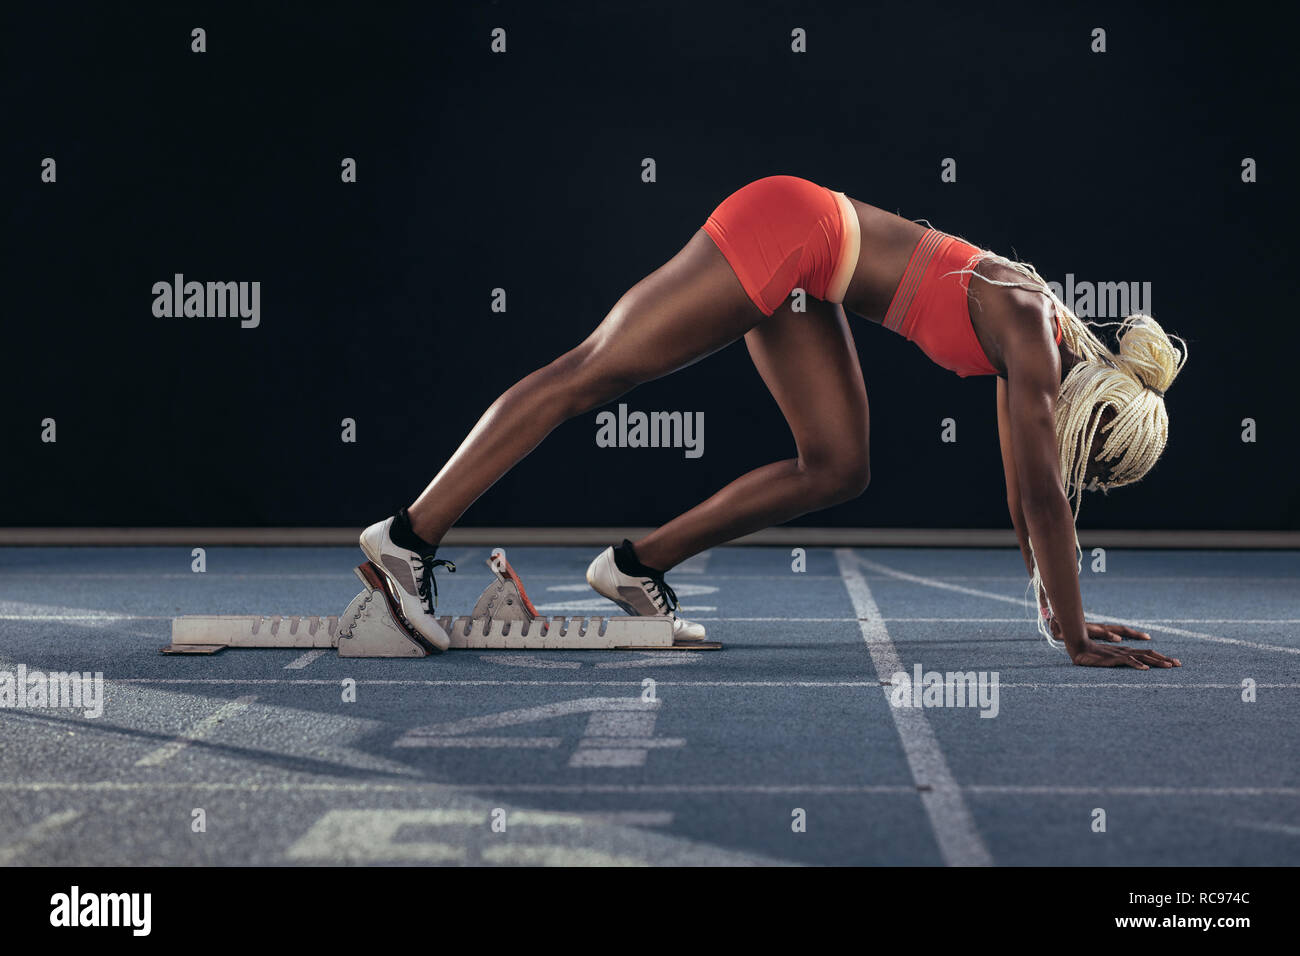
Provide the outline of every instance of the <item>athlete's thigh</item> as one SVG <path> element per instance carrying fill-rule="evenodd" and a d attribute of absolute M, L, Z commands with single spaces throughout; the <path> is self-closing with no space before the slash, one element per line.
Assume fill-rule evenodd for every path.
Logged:
<path fill-rule="evenodd" d="M 869 451 L 869 412 L 864 380 L 845 313 L 841 307 L 808 297 L 806 313 L 792 311 L 789 301 L 744 337 L 756 367 L 791 428 L 802 460 L 810 464 L 851 459 L 866 464 Z"/>
<path fill-rule="evenodd" d="M 638 383 L 658 378 L 701 359 L 740 338 L 765 317 L 749 298 L 728 262 L 706 233 L 701 230 L 670 260 L 624 294 L 593 333 L 578 349 L 588 366 L 598 366 L 602 374 Z"/>

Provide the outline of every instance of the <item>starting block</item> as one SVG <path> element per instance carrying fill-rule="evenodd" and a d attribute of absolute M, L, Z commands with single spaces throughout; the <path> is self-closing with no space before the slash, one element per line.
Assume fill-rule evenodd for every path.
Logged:
<path fill-rule="evenodd" d="M 161 651 L 167 654 L 214 654 L 226 648 L 336 649 L 339 657 L 424 657 L 439 650 L 411 627 L 401 615 L 400 603 L 385 575 L 369 560 L 354 569 L 364 588 L 339 616 L 243 615 L 185 616 L 172 619 L 172 643 Z M 437 621 L 449 640 L 449 649 L 614 650 L 721 650 L 720 642 L 675 642 L 669 617 L 542 617 L 528 597 L 521 580 L 499 548 L 486 560 L 496 579 L 483 591 L 469 617 L 441 616 Z"/>

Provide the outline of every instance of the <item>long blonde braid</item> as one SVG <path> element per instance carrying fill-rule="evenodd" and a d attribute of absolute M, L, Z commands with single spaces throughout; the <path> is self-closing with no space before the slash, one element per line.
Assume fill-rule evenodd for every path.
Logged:
<path fill-rule="evenodd" d="M 989 284 L 1026 289 L 1048 296 L 1061 319 L 1062 343 L 1082 359 L 1064 378 L 1056 401 L 1055 422 L 1060 468 L 1066 496 L 1073 501 L 1076 522 L 1084 491 L 1093 488 L 1104 491 L 1141 480 L 1157 462 L 1167 443 L 1169 423 L 1164 396 L 1189 356 L 1186 342 L 1177 336 L 1169 336 L 1151 316 L 1133 313 L 1117 323 L 1092 323 L 1081 320 L 1059 299 L 1030 263 L 1015 261 L 982 250 L 957 274 L 970 274 Z M 1096 460 L 1111 463 L 1107 480 L 1085 484 L 1089 452 L 1099 431 L 1106 436 Z M 1004 266 L 1025 277 L 1019 281 L 1001 281 L 978 274 L 976 267 L 985 262 Z M 1119 352 L 1113 353 L 1092 330 L 1116 325 Z M 1030 586 L 1034 595 L 1045 594 L 1031 540 L 1033 571 Z M 1038 614 L 1038 630 L 1054 648 L 1064 646 L 1052 637 L 1046 617 Z M 1081 571 L 1082 555 L 1076 531 L 1076 560 Z M 1109 423 L 1101 425 L 1107 407 L 1116 414 Z"/>

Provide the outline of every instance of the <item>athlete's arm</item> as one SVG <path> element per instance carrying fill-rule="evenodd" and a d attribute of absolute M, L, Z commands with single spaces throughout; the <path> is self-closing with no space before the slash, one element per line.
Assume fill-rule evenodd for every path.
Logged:
<path fill-rule="evenodd" d="M 999 438 L 1006 483 L 1008 509 L 1027 571 L 1032 575 L 1032 558 L 1028 534 L 1020 499 L 1019 485 L 1011 436 L 1006 379 L 997 376 L 997 407 Z M 1141 640 L 1151 640 L 1148 633 L 1112 622 L 1102 623 L 1084 621 L 1088 638 L 1097 641 L 1119 642 L 1126 639 Z M 1044 613 L 1047 606 L 1046 595 L 1040 588 L 1038 598 L 1040 613 Z M 1057 637 L 1061 637 L 1059 623 L 1053 618 L 1050 622 L 1051 629 Z"/>
<path fill-rule="evenodd" d="M 1177 662 L 1153 651 L 1112 646 L 1090 639 L 1079 587 L 1073 515 L 1060 473 L 1055 430 L 1055 403 L 1060 381 L 1060 358 L 1049 323 L 1043 316 L 1021 314 L 1012 316 L 1002 326 L 1005 338 L 1002 351 L 1007 371 L 1007 417 L 1018 497 L 1028 538 L 1032 541 L 1041 579 L 1052 609 L 1058 634 L 1075 664 L 1086 666 L 1130 666 L 1141 669 L 1176 666 Z"/>
<path fill-rule="evenodd" d="M 1027 571 L 1032 575 L 1033 568 L 1028 533 L 1021 503 L 1018 477 L 1016 471 L 1016 464 L 1012 442 L 1008 402 L 1007 383 L 1003 377 L 996 376 L 996 398 L 998 430 L 1002 462 L 1004 469 L 1008 510 Z M 1044 605 L 1045 595 L 1039 594 L 1040 609 Z"/>

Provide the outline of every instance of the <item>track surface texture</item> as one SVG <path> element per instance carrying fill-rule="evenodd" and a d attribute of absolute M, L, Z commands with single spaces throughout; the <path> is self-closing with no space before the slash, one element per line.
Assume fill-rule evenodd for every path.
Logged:
<path fill-rule="evenodd" d="M 1183 668 L 1147 671 L 1080 669 L 1035 634 L 1019 553 L 1009 550 L 809 549 L 803 571 L 788 548 L 720 548 L 669 573 L 686 617 L 704 622 L 723 652 L 457 651 L 420 660 L 344 660 L 324 651 L 230 650 L 211 657 L 162 657 L 173 616 L 184 614 L 338 614 L 358 589 L 350 568 L 361 555 L 345 548 L 209 548 L 200 574 L 188 548 L 0 549 L 0 671 L 103 673 L 102 714 L 52 707 L 0 707 L 0 865 L 306 864 L 593 865 L 1239 865 L 1300 864 L 1300 552 L 1109 551 L 1104 572 L 1086 554 L 1081 579 L 1089 616 L 1142 626 Z M 618 614 L 584 584 L 591 548 L 508 548 L 541 614 Z M 972 673 L 984 682 L 985 698 L 918 708 L 894 676 L 922 672 Z M 461 570 L 440 579 L 440 613 L 465 614 L 488 581 L 487 547 L 448 550 Z"/>

